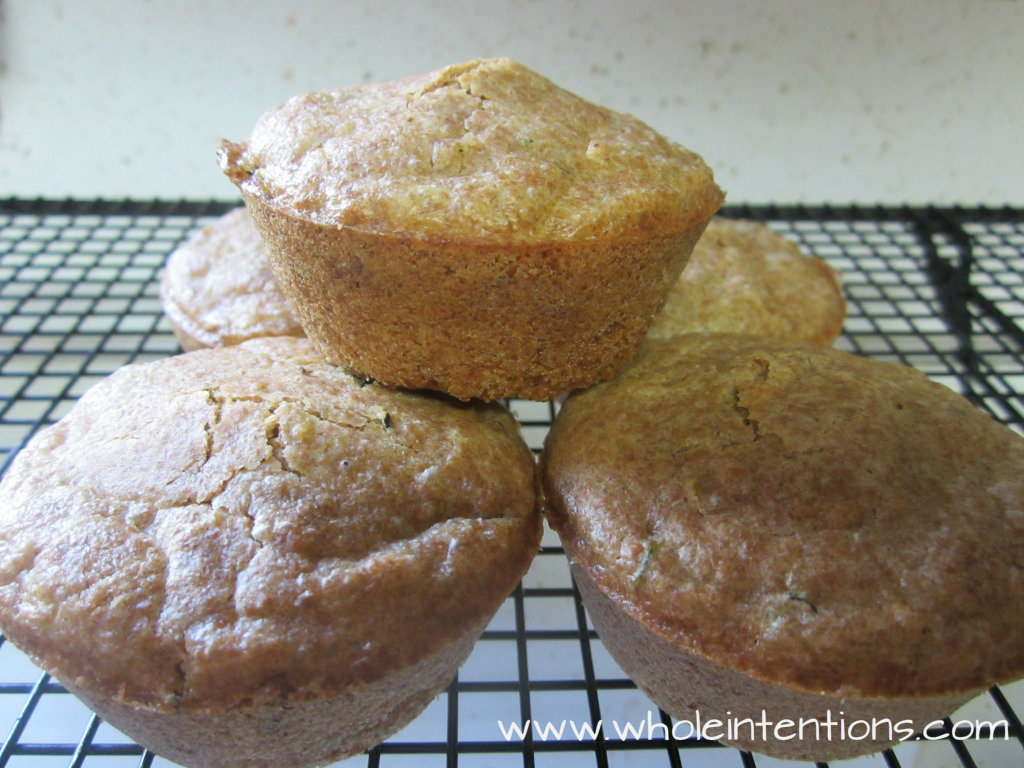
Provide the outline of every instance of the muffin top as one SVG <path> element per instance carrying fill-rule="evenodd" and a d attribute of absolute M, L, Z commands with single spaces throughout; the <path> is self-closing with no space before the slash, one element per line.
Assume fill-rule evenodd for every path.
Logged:
<path fill-rule="evenodd" d="M 659 636 L 708 658 L 769 682 L 844 696 L 935 695 L 977 689 L 1024 674 L 1024 439 L 916 370 L 811 344 L 751 337 L 695 335 L 648 343 L 634 363 L 616 379 L 570 397 L 559 414 L 543 451 L 541 476 L 551 525 L 561 533 L 569 556 L 623 609 Z"/>
<path fill-rule="evenodd" d="M 664 138 L 637 119 L 590 103 L 508 58 L 474 61 L 387 83 L 317 91 L 298 96 L 260 117 L 247 144 L 223 144 L 220 166 L 241 189 L 311 222 L 430 240 L 538 242 L 572 239 L 628 239 L 681 231 L 713 214 L 724 198 L 700 157 Z"/>
<path fill-rule="evenodd" d="M 241 706 L 324 695 L 416 662 L 486 621 L 525 571 L 540 538 L 532 456 L 506 409 L 389 390 L 358 380 L 325 363 L 304 340 L 277 337 L 125 367 L 92 388 L 61 421 L 38 434 L 16 457 L 0 488 L 0 623 L 6 636 L 56 676 L 93 692 L 158 709 Z"/>
<path fill-rule="evenodd" d="M 676 334 L 705 332 L 743 334 L 803 340 L 826 344 L 832 343 L 841 331 L 846 309 L 837 273 L 820 258 L 804 255 L 793 242 L 758 222 L 713 218 L 695 247 L 684 270 L 669 292 L 664 307 L 656 317 L 648 333 L 649 338 L 665 338 Z"/>
<path fill-rule="evenodd" d="M 234 345 L 251 338 L 270 336 L 304 336 L 303 330 L 276 282 L 266 253 L 250 217 L 243 207 L 229 212 L 197 233 L 169 256 L 161 281 L 160 297 L 164 312 L 175 327 L 188 338 L 190 348 Z"/>

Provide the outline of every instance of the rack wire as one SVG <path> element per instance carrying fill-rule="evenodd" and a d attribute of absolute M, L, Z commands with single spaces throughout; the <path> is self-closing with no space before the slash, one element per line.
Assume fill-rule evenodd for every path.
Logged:
<path fill-rule="evenodd" d="M 497 614 L 454 682 L 407 728 L 373 750 L 344 762 L 344 766 L 575 766 L 761 767 L 797 765 L 727 748 L 698 738 L 665 739 L 664 732 L 675 723 L 633 686 L 604 649 L 581 604 L 557 539 L 547 532 L 533 566 Z M 730 206 L 722 214 L 761 220 L 842 271 L 849 315 L 837 346 L 855 353 L 911 365 L 958 392 L 1020 433 L 1024 431 L 1024 210 L 981 208 Z M 222 201 L 76 201 L 0 200 L 0 473 L 36 430 L 59 419 L 87 388 L 123 364 L 160 358 L 180 351 L 157 301 L 157 279 L 168 254 L 199 228 L 238 203 Z M 94 715 L 0 636 L 0 767 L 165 766 L 172 764 L 145 751 Z M 1020 768 L 1024 765 L 1024 683 L 992 688 L 940 727 L 883 753 L 842 763 L 847 767 Z M 555 412 L 554 404 L 511 400 L 531 448 L 539 450 Z M 576 737 L 572 725 L 604 725 L 598 737 Z M 529 723 L 554 729 L 529 730 L 521 739 L 507 729 Z M 984 723 L 968 739 L 961 721 Z"/>

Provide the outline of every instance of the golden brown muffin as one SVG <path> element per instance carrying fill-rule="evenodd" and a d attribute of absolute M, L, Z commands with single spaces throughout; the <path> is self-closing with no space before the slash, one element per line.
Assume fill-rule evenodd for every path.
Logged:
<path fill-rule="evenodd" d="M 541 477 L 550 524 L 560 533 L 597 631 L 622 668 L 657 704 L 679 719 L 738 718 L 808 721 L 801 739 L 795 725 L 766 733 L 740 728 L 726 742 L 779 757 L 816 760 L 839 759 L 880 749 L 948 714 L 986 687 L 1024 676 L 1024 439 L 918 371 L 812 344 L 738 336 L 691 335 L 651 342 L 620 377 L 568 398 L 550 433 L 542 457 Z M 882 722 L 868 738 L 857 725 L 854 738 L 841 739 L 839 721 L 891 718 L 892 736 Z M 836 722 L 830 733 L 808 719 Z"/>
<path fill-rule="evenodd" d="M 239 187 L 268 250 L 276 276 L 312 342 L 332 361 L 388 385 L 441 390 L 463 399 L 513 397 L 543 399 L 609 377 L 629 359 L 723 195 L 701 158 L 660 136 L 638 119 L 591 104 L 509 59 L 475 61 L 392 82 L 300 95 L 261 117 L 247 144 L 222 144 L 220 166 Z"/>
<path fill-rule="evenodd" d="M 845 304 L 840 286 L 839 273 L 818 257 L 805 256 L 794 243 L 761 223 L 715 217 L 709 224 L 648 332 L 648 338 L 663 338 L 686 333 L 732 333 L 804 340 L 830 345 L 840 333 L 845 316 Z"/>
<path fill-rule="evenodd" d="M 160 285 L 160 298 L 164 311 L 182 348 L 187 351 L 209 347 L 230 346 L 252 338 L 275 336 L 304 336 L 302 328 L 276 283 L 265 250 L 245 209 L 239 208 L 228 213 L 200 231 L 169 256 Z"/>
<path fill-rule="evenodd" d="M 0 488 L 0 625 L 7 637 L 114 725 L 143 745 L 188 767 L 317 765 L 366 749 L 408 723 L 450 680 L 491 616 L 527 568 L 540 540 L 533 458 L 506 409 L 390 390 L 355 379 L 324 361 L 305 340 L 281 337 L 191 353 L 122 369 L 90 390 L 63 420 L 36 436 L 14 461 Z"/>

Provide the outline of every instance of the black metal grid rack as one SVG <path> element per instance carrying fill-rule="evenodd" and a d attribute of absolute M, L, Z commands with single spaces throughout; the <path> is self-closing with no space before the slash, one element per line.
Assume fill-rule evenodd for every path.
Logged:
<path fill-rule="evenodd" d="M 839 348 L 917 367 L 1020 432 L 1024 430 L 1024 209 L 732 206 L 723 213 L 763 220 L 842 271 L 849 311 Z M 409 727 L 372 751 L 344 763 L 355 766 L 668 766 L 691 768 L 795 765 L 729 749 L 698 739 L 666 741 L 659 730 L 619 734 L 611 723 L 672 723 L 635 689 L 607 654 L 584 614 L 558 542 L 549 533 L 530 572 L 498 613 L 454 683 Z M 42 201 L 0 200 L 0 472 L 35 430 L 58 419 L 89 386 L 123 364 L 175 354 L 179 349 L 160 311 L 156 281 L 167 255 L 193 231 L 233 205 L 225 202 Z M 169 766 L 105 724 L 0 637 L 0 766 Z M 842 764 L 846 766 L 1024 767 L 1024 728 L 1015 710 L 1024 710 L 1024 683 L 992 689 L 962 711 L 963 717 L 1006 722 L 1007 729 L 983 727 L 973 738 L 907 742 L 888 752 Z M 602 737 L 577 739 L 567 725 L 560 738 L 533 731 L 525 738 L 505 738 L 498 724 L 604 722 Z M 532 447 L 538 450 L 555 411 L 551 404 L 511 401 Z M 931 736 L 943 736 L 955 724 L 949 721 Z"/>

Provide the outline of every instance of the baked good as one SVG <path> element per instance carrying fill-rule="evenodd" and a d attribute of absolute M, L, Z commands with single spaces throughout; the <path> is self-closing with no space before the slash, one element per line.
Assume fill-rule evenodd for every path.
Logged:
<path fill-rule="evenodd" d="M 636 118 L 596 106 L 510 59 L 477 60 L 397 81 L 300 95 L 261 116 L 247 143 L 222 143 L 220 166 L 239 188 L 266 246 L 277 278 L 311 341 L 331 361 L 388 385 L 441 390 L 462 399 L 516 397 L 543 399 L 612 376 L 631 356 L 723 195 L 701 158 L 662 137 Z"/>
<path fill-rule="evenodd" d="M 160 302 L 177 338 L 185 351 L 208 347 L 230 346 L 252 338 L 272 336 L 304 336 L 303 331 L 288 302 L 276 284 L 265 250 L 245 209 L 239 208 L 229 212 L 198 232 L 169 256 L 160 282 Z"/>
<path fill-rule="evenodd" d="M 729 335 L 692 335 L 651 342 L 620 377 L 569 397 L 553 425 L 542 454 L 541 479 L 549 521 L 561 536 L 596 631 L 625 672 L 665 711 L 688 722 L 767 717 L 768 731 L 745 724 L 716 734 L 728 743 L 785 759 L 833 760 L 878 750 L 914 733 L 989 687 L 1024 675 L 1024 439 L 916 370 L 808 343 Z"/>
<path fill-rule="evenodd" d="M 115 726 L 144 746 L 188 767 L 319 765 L 374 745 L 412 719 L 448 683 L 488 621 L 529 565 L 540 538 L 533 458 L 505 408 L 390 390 L 354 378 L 322 360 L 305 339 L 279 337 L 191 353 L 124 368 L 93 387 L 60 422 L 38 434 L 19 454 L 0 485 L 0 624 L 6 637 Z"/>
<path fill-rule="evenodd" d="M 709 224 L 648 332 L 648 338 L 662 338 L 685 333 L 732 333 L 796 339 L 831 344 L 840 333 L 845 316 L 845 306 L 838 272 L 818 257 L 804 255 L 795 243 L 761 223 L 715 217 Z"/>

